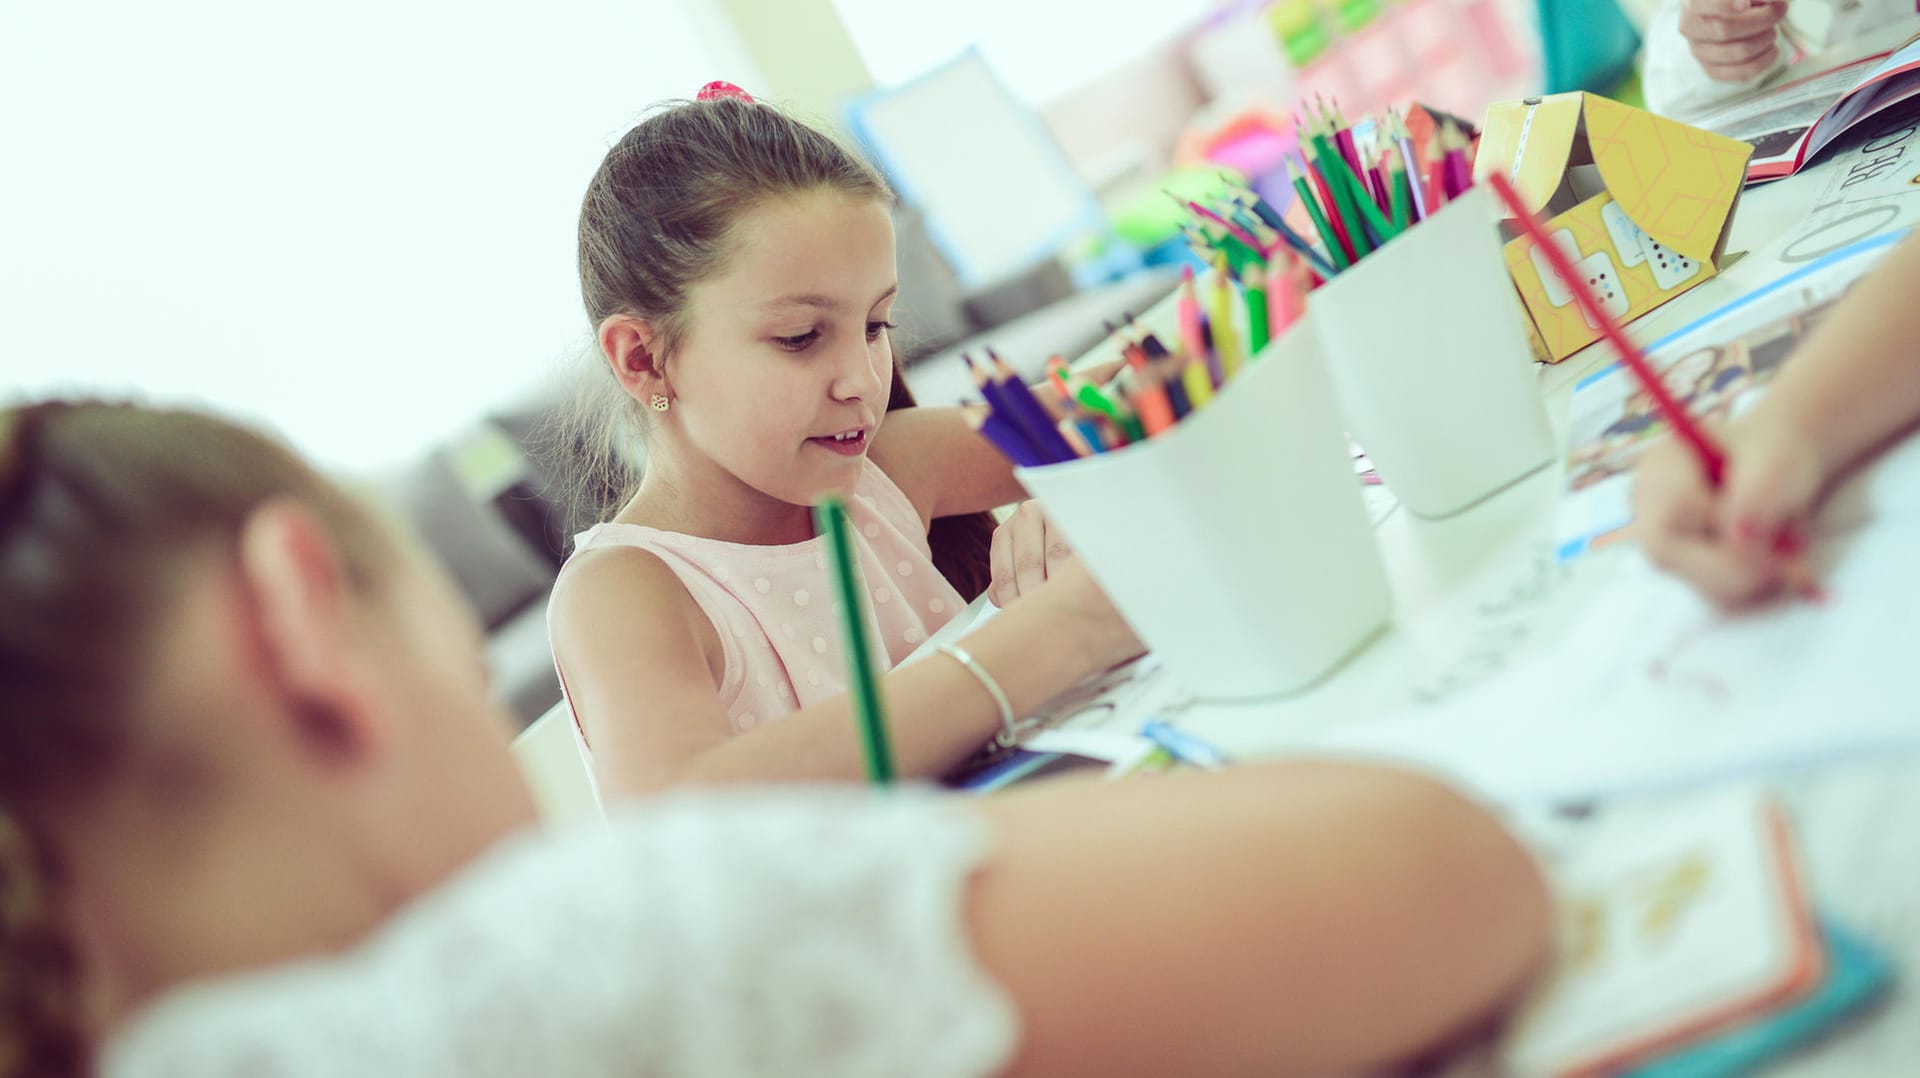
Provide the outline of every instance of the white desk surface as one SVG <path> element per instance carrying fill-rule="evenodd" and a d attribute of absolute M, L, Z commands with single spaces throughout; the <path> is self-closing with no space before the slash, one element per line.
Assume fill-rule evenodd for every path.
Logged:
<path fill-rule="evenodd" d="M 1558 568 L 1551 553 L 1554 513 L 1565 478 L 1558 465 L 1449 520 L 1425 521 L 1397 508 L 1376 530 L 1395 597 L 1393 628 L 1316 687 L 1285 700 L 1229 705 L 1195 703 L 1176 706 L 1177 723 L 1242 758 L 1283 753 L 1307 731 L 1403 709 L 1449 673 L 1491 669 L 1527 650 L 1529 641 L 1553 628 L 1531 613 L 1541 590 L 1554 591 L 1556 619 L 1606 570 L 1609 552 L 1587 554 L 1570 569 Z M 1907 976 L 1920 971 L 1920 757 L 1831 766 L 1774 783 L 1793 811 L 1817 904 L 1887 948 Z M 1874 1075 L 1920 1073 L 1920 1001 L 1898 986 L 1882 1012 L 1768 1072 L 1798 1075 Z M 1801 220 L 1829 178 L 1817 167 L 1793 178 L 1747 191 L 1737 207 L 1726 251 L 1758 251 Z M 1759 259 L 1731 264 L 1726 271 L 1633 325 L 1634 337 L 1654 340 L 1776 276 L 1780 265 Z M 1540 383 L 1558 438 L 1565 441 L 1569 400 L 1576 381 L 1613 360 L 1603 345 L 1541 370 Z M 1172 323 L 1171 299 L 1142 319 L 1157 329 Z M 1097 349 L 1081 361 L 1110 358 Z"/>

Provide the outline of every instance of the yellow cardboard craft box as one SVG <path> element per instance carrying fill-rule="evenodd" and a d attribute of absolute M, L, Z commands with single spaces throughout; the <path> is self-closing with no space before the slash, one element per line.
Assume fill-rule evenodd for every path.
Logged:
<path fill-rule="evenodd" d="M 1544 229 L 1585 275 L 1604 308 L 1622 322 L 1631 321 L 1715 275 L 1729 216 L 1743 186 L 1752 146 L 1587 93 L 1566 93 L 1495 105 L 1490 110 L 1475 165 L 1481 176 L 1496 169 L 1508 176 L 1531 211 L 1550 217 Z M 1542 359 L 1556 363 L 1601 337 L 1529 239 L 1522 235 L 1505 245 L 1506 262 L 1534 326 L 1535 346 Z"/>

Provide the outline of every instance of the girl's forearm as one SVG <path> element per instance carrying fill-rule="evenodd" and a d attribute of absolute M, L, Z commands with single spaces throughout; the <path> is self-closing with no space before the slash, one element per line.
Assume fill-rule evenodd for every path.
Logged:
<path fill-rule="evenodd" d="M 1484 811 L 1433 781 L 1403 772 L 1331 761 L 1260 765 L 1121 783 L 1038 782 L 976 803 L 996 831 L 995 853 L 973 886 L 969 916 L 976 953 L 1021 1011 L 1022 1045 L 1011 1076 L 1313 1074 L 1370 1071 L 1432 1049 L 1512 999 L 1548 948 L 1549 905 L 1543 881 L 1527 853 Z"/>
<path fill-rule="evenodd" d="M 1818 448 L 1823 472 L 1829 479 L 1850 469 L 1870 453 L 1920 421 L 1920 235 L 1903 242 L 1878 269 L 1854 287 L 1791 360 L 1765 398 L 1743 422 L 1787 424 L 1803 433 Z"/>
<path fill-rule="evenodd" d="M 936 655 L 886 673 L 881 682 L 891 749 L 900 778 L 931 778 L 951 771 L 1003 727 L 999 705 L 974 675 L 950 656 Z M 844 694 L 809 706 L 781 720 L 724 741 L 689 761 L 677 779 L 692 782 L 812 781 L 859 781 L 864 777 L 862 749 L 851 696 Z M 1074 621 L 1055 609 L 1057 597 L 1041 591 L 1021 601 L 965 637 L 965 648 L 1001 687 L 1017 716 L 1030 715 L 1051 699 L 1101 668 L 1101 660 L 1067 628 Z"/>

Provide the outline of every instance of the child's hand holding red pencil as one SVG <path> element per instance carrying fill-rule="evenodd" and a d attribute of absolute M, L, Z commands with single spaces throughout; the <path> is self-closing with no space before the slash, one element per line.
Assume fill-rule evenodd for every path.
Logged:
<path fill-rule="evenodd" d="M 1789 423 L 1765 414 L 1763 408 L 1716 434 L 1726 457 L 1723 481 L 1716 489 L 1708 480 L 1696 455 L 1678 439 L 1666 439 L 1648 451 L 1636 470 L 1633 494 L 1635 530 L 1648 559 L 1685 580 L 1723 606 L 1740 606 L 1785 593 L 1816 597 L 1819 591 L 1806 566 L 1805 549 L 1813 517 L 1828 479 L 1815 443 Z"/>
<path fill-rule="evenodd" d="M 1652 453 L 1634 492 L 1636 505 L 1653 514 L 1653 521 L 1639 524 L 1642 540 L 1653 537 L 1647 553 L 1659 564 L 1694 582 L 1711 597 L 1728 604 L 1749 601 L 1783 588 L 1815 602 L 1825 597 L 1806 560 L 1807 524 L 1825 481 L 1815 442 L 1788 418 L 1770 419 L 1764 404 L 1742 422 L 1742 459 L 1736 468 L 1727 443 L 1709 433 L 1672 394 L 1640 349 L 1599 303 L 1587 281 L 1545 231 L 1506 177 L 1495 171 L 1487 179 L 1514 222 L 1526 234 L 1653 403 L 1675 434 Z"/>

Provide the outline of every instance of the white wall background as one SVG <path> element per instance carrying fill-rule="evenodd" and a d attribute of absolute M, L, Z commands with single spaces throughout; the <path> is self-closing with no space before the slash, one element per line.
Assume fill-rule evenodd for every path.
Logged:
<path fill-rule="evenodd" d="M 214 0 L 100 3 L 0 0 L 0 397 L 77 390 L 207 405 L 273 426 L 326 465 L 358 470 L 399 461 L 578 358 L 589 341 L 574 271 L 574 230 L 580 195 L 605 149 L 656 99 L 688 96 L 713 77 L 756 83 L 736 43 L 702 0 L 544 0 L 540 4 L 443 0 L 337 0 L 321 6 Z"/>
<path fill-rule="evenodd" d="M 1036 109 L 1199 24 L 1223 0 L 968 0 L 936 3 L 925 0 L 833 0 L 877 85 L 898 85 L 934 67 L 970 46 L 977 48 L 1014 95 Z"/>

